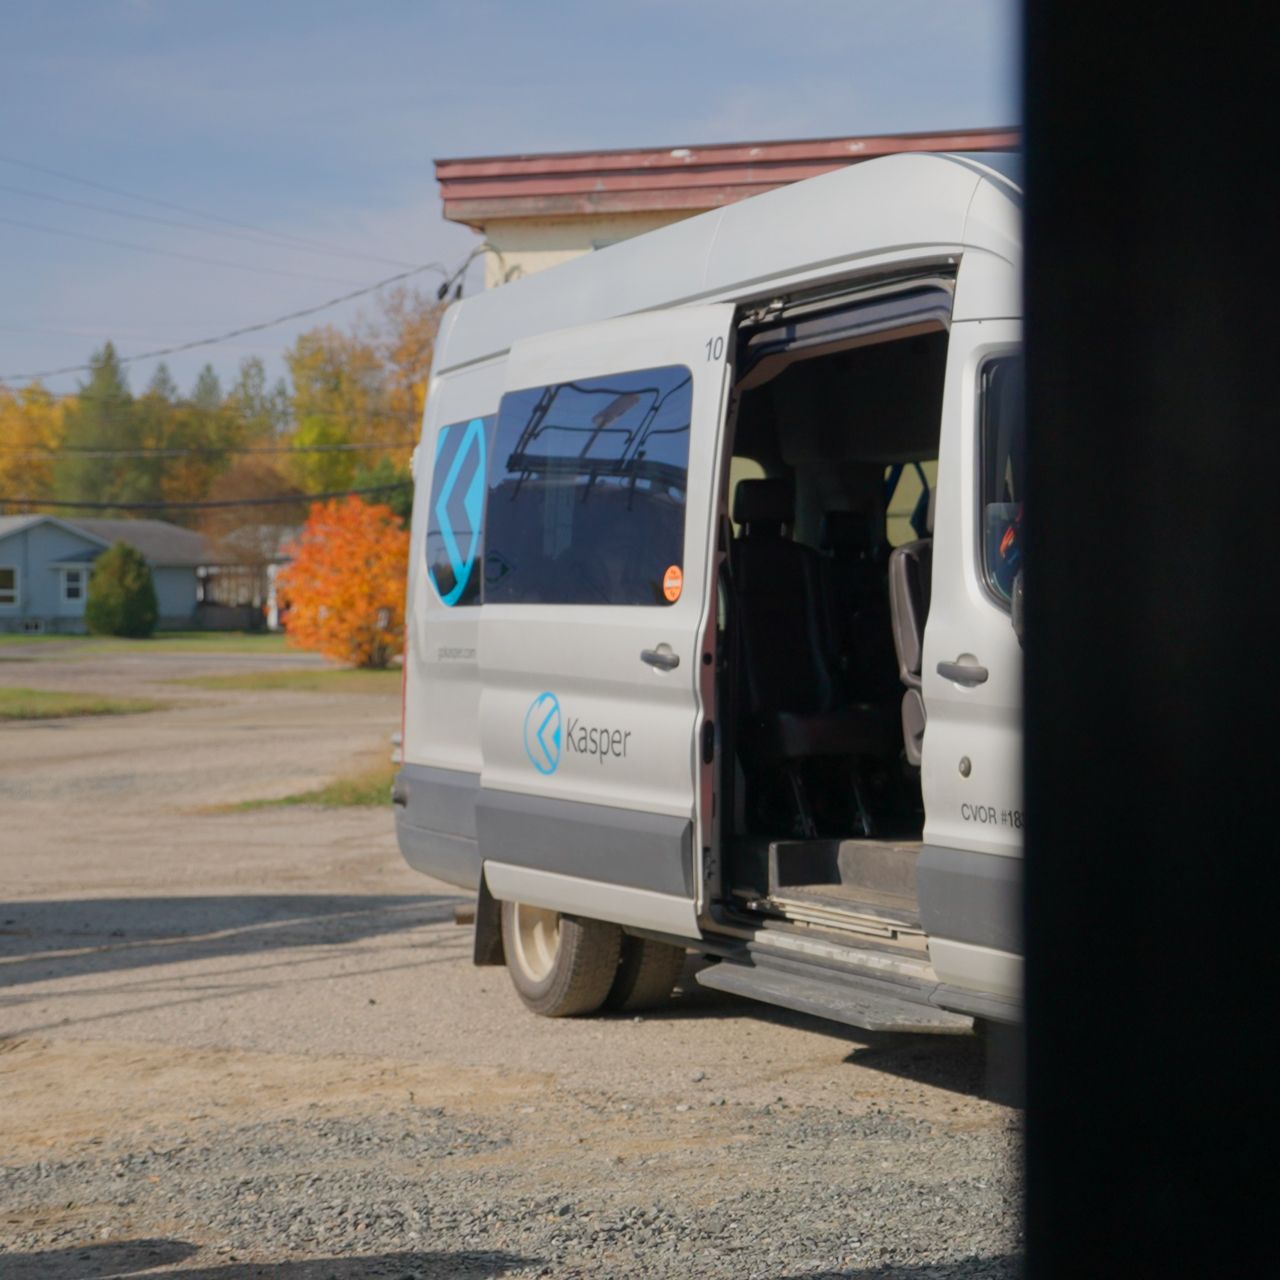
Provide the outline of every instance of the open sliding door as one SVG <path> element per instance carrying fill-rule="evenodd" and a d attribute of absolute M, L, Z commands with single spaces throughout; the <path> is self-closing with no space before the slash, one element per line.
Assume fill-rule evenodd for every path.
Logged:
<path fill-rule="evenodd" d="M 714 597 L 715 485 L 735 308 L 717 304 L 632 316 L 518 343 L 510 352 L 489 469 L 485 519 L 484 616 L 480 639 L 482 780 L 476 824 L 489 887 L 494 896 L 683 936 L 696 936 L 702 861 L 699 733 L 703 715 L 704 640 Z"/>

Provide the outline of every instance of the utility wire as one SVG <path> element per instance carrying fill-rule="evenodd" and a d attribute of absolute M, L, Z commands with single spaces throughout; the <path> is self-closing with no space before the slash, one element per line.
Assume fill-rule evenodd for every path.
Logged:
<path fill-rule="evenodd" d="M 24 197 L 142 222 L 197 232 L 204 235 L 218 236 L 277 250 L 281 247 L 280 241 L 268 237 L 270 233 L 245 232 L 234 230 L 225 230 L 159 216 L 112 208 L 91 202 L 82 201 L 0 183 L 0 191 Z M 409 266 L 413 264 L 354 252 L 348 252 L 319 248 L 305 248 L 305 252 L 355 261 L 368 259 L 388 265 Z"/>
<path fill-rule="evenodd" d="M 283 243 L 289 243 L 350 257 L 351 252 L 287 233 L 274 232 L 220 215 L 143 195 L 75 175 L 64 171 L 0 154 L 0 162 L 74 183 L 128 199 L 186 214 L 269 237 Z M 393 266 L 407 266 L 404 262 L 369 254 L 354 254 L 367 260 Z"/>
<path fill-rule="evenodd" d="M 401 481 L 371 487 L 246 499 L 190 501 L 182 502 L 82 502 L 22 497 L 0 498 L 0 506 L 17 505 L 63 509 L 113 511 L 205 510 L 250 507 L 291 505 L 336 499 L 348 496 L 362 496 L 394 492 L 411 487 L 412 481 Z"/>
<path fill-rule="evenodd" d="M 234 338 L 312 315 L 430 270 L 438 272 L 445 280 L 445 287 L 450 286 L 457 280 L 475 255 L 473 251 L 462 267 L 452 275 L 439 263 L 429 263 L 395 274 L 373 284 L 310 307 L 301 309 L 270 320 L 234 329 L 219 335 L 127 356 L 117 356 L 117 363 L 124 365 L 143 360 L 166 356 L 227 341 Z M 51 377 L 69 373 L 92 372 L 95 366 L 89 362 L 75 365 L 40 371 L 0 375 L 0 382 L 26 381 Z"/>
<path fill-rule="evenodd" d="M 76 231 L 30 223 L 21 220 L 0 216 L 0 223 L 34 232 L 109 246 L 203 265 L 287 278 L 336 284 L 348 284 L 352 282 L 341 278 L 295 272 L 284 269 L 259 266 L 152 247 Z"/>

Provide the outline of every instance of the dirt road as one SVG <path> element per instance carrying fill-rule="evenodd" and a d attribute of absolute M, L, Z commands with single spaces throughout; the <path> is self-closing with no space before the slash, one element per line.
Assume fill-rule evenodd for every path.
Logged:
<path fill-rule="evenodd" d="M 501 970 L 472 968 L 469 930 L 452 923 L 457 891 L 411 873 L 398 858 L 389 811 L 295 808 L 219 814 L 210 806 L 308 789 L 385 750 L 399 713 L 393 695 L 201 691 L 164 682 L 185 675 L 308 663 L 297 656 L 87 653 L 50 643 L 0 649 L 0 683 L 162 697 L 179 705 L 140 716 L 0 725 L 0 1140 L 0 1273 L 8 1279 L 133 1275 L 217 1278 L 569 1276 L 890 1277 L 1008 1276 L 1017 1273 L 1018 1113 L 1009 1103 L 1014 1066 L 1001 1041 L 868 1037 L 683 985 L 669 1009 L 645 1016 L 549 1023 L 524 1013 Z"/>

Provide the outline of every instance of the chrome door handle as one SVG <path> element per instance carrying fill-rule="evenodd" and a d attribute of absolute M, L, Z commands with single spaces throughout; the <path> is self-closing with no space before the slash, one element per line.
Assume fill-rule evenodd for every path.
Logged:
<path fill-rule="evenodd" d="M 969 687 L 977 686 L 987 681 L 989 677 L 988 669 L 982 665 L 957 662 L 939 662 L 936 669 L 939 675 L 956 683 Z"/>
<path fill-rule="evenodd" d="M 666 644 L 662 644 L 654 649 L 645 649 L 641 651 L 640 657 L 643 662 L 660 670 L 668 671 L 677 668 L 680 661 L 679 656 Z"/>

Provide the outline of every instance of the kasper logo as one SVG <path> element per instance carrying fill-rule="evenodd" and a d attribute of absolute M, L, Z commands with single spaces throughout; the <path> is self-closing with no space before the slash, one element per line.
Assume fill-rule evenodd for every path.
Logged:
<path fill-rule="evenodd" d="M 524 725 L 524 743 L 526 752 L 531 762 L 540 773 L 548 775 L 555 773 L 560 761 L 562 739 L 560 703 L 556 695 L 548 691 L 540 694 L 531 704 L 526 714 Z"/>
<path fill-rule="evenodd" d="M 586 725 L 576 716 L 563 717 L 559 700 L 555 694 L 545 691 L 536 697 L 527 710 L 524 722 L 524 746 L 529 760 L 540 773 L 547 775 L 555 773 L 561 761 L 562 748 L 567 754 L 593 757 L 599 766 L 609 761 L 626 759 L 632 731 L 600 724 Z"/>

